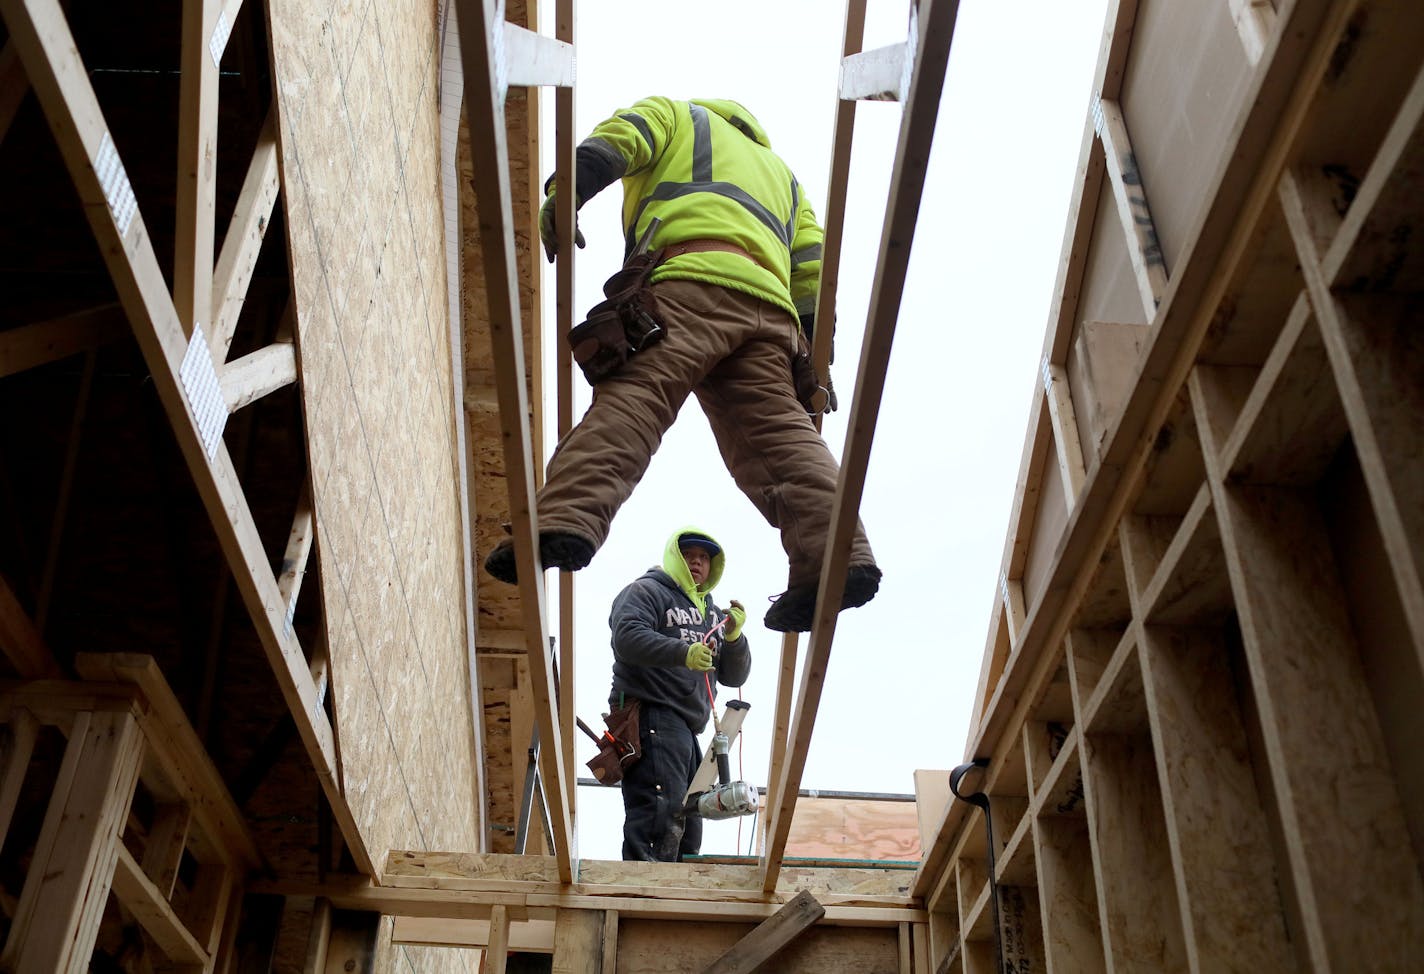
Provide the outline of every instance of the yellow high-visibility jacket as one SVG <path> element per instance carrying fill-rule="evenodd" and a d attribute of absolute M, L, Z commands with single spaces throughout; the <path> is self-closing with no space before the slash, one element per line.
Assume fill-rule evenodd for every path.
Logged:
<path fill-rule="evenodd" d="M 736 244 L 755 258 L 755 263 L 737 254 L 717 251 L 684 254 L 667 261 L 654 272 L 652 281 L 689 278 L 747 292 L 799 316 L 812 316 L 820 268 L 823 232 L 791 169 L 770 147 L 770 141 L 757 120 L 738 103 L 727 100 L 695 99 L 687 102 L 649 96 L 600 123 L 578 149 L 577 191 L 580 204 L 617 178 L 622 178 L 624 192 L 623 223 L 629 253 L 654 217 L 662 221 L 650 244 L 652 249 L 690 240 L 714 239 Z"/>

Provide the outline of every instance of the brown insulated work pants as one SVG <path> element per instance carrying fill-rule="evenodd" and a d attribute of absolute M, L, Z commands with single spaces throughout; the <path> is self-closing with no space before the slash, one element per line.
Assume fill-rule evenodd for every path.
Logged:
<path fill-rule="evenodd" d="M 789 562 L 789 585 L 815 583 L 819 578 L 838 474 L 837 463 L 794 394 L 790 368 L 791 351 L 797 340 L 797 324 L 786 311 L 745 293 L 702 282 L 671 279 L 653 287 L 667 327 L 665 340 L 632 357 L 621 371 L 595 387 L 592 404 L 580 422 L 561 440 L 549 463 L 545 485 L 536 496 L 539 530 L 575 533 L 601 548 L 614 516 L 643 475 L 653 455 L 690 391 L 696 393 L 733 479 L 771 525 L 779 529 Z M 863 526 L 858 523 L 849 562 L 859 565 L 874 564 Z"/>

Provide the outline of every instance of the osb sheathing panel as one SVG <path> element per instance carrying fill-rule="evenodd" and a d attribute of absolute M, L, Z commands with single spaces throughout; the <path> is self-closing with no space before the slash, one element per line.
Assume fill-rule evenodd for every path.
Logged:
<path fill-rule="evenodd" d="M 1139 3 L 1121 101 L 1126 122 L 1157 233 L 1170 272 L 1175 267 L 1193 223 L 1210 190 L 1252 70 L 1232 18 L 1232 3 L 1183 3 L 1176 0 L 1147 0 Z"/>
<path fill-rule="evenodd" d="M 343 788 L 370 856 L 379 864 L 389 848 L 477 848 L 472 751 L 452 419 L 454 415 L 438 173 L 435 0 L 358 0 L 316 5 L 289 0 L 272 0 L 269 7 L 280 116 L 282 180 L 291 242 L 305 421 L 307 425 Z"/>

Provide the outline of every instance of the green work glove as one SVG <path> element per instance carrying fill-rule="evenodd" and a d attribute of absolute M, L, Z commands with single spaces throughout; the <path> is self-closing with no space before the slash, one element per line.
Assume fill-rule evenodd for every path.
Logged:
<path fill-rule="evenodd" d="M 714 665 L 712 651 L 708 645 L 699 642 L 691 644 L 688 648 L 685 660 L 685 664 L 688 669 L 699 672 L 706 672 L 712 670 Z"/>
<path fill-rule="evenodd" d="M 746 618 L 746 612 L 742 604 L 736 600 L 732 600 L 727 611 L 729 621 L 724 631 L 726 640 L 733 641 L 740 637 Z"/>
<path fill-rule="evenodd" d="M 540 235 L 548 261 L 553 263 L 558 251 L 555 209 L 555 193 L 550 189 L 541 208 L 539 221 Z M 580 248 L 585 248 L 585 240 L 577 225 L 577 212 L 575 218 L 575 244 Z"/>

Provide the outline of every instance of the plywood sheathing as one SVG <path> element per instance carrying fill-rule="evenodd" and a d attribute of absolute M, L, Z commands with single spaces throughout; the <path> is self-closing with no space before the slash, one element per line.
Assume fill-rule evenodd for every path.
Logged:
<path fill-rule="evenodd" d="M 289 223 L 302 384 L 344 789 L 368 852 L 378 864 L 392 847 L 477 848 L 470 722 L 450 716 L 468 712 L 460 538 L 451 418 L 453 413 L 438 169 L 435 3 L 418 1 L 337 3 L 326 7 L 276 0 L 269 9 L 280 122 L 282 181 Z"/>

